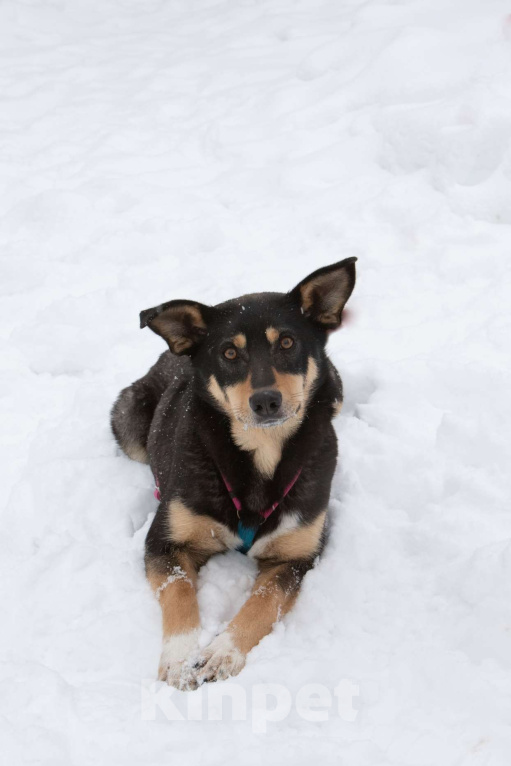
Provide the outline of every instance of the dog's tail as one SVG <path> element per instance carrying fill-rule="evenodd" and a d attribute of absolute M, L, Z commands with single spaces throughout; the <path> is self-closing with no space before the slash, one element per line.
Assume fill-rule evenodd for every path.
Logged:
<path fill-rule="evenodd" d="M 144 377 L 122 390 L 113 406 L 111 413 L 111 428 L 117 443 L 127 456 L 134 460 L 144 463 L 149 463 L 147 448 L 149 433 L 156 408 L 167 386 L 176 379 L 176 373 L 183 370 L 183 359 L 176 357 L 168 351 L 161 355 L 157 362 Z"/>

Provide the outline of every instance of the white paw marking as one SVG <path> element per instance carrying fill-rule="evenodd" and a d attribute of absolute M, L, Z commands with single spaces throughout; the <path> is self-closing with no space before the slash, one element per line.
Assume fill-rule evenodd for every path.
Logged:
<path fill-rule="evenodd" d="M 231 676 L 235 676 L 241 671 L 245 664 L 246 660 L 246 656 L 236 648 L 230 634 L 226 631 L 214 639 L 201 653 L 200 660 L 200 667 L 197 671 L 197 680 L 199 684 L 212 681 L 223 680 Z"/>
<path fill-rule="evenodd" d="M 160 660 L 158 678 L 170 685 L 182 690 L 195 689 L 198 684 L 192 669 L 198 649 L 199 629 L 167 637 L 164 641 Z"/>

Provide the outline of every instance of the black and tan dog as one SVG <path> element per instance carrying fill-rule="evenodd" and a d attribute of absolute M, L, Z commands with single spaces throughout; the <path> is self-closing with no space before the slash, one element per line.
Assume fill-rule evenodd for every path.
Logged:
<path fill-rule="evenodd" d="M 165 351 L 147 375 L 122 391 L 112 410 L 112 428 L 119 445 L 130 458 L 150 464 L 161 494 L 158 510 L 146 540 L 146 573 L 163 612 L 163 648 L 158 676 L 178 688 L 191 689 L 202 683 L 236 675 L 243 667 L 248 653 L 294 604 L 302 579 L 326 543 L 328 523 L 327 508 L 337 454 L 336 436 L 331 421 L 342 405 L 342 382 L 324 350 L 329 331 L 340 327 L 343 309 L 355 285 L 355 258 L 349 258 L 314 272 L 289 293 L 250 294 L 212 307 L 188 300 L 175 300 L 140 313 L 141 327 L 148 326 L 168 343 L 171 352 Z M 260 569 L 250 597 L 225 630 L 204 650 L 197 649 L 200 623 L 196 593 L 197 571 L 213 554 L 240 548 L 256 560 Z"/>

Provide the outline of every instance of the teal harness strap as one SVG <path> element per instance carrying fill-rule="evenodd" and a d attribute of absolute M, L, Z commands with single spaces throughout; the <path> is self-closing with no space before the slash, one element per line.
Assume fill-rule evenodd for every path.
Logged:
<path fill-rule="evenodd" d="M 249 551 L 252 545 L 255 536 L 258 530 L 258 527 L 254 528 L 244 526 L 240 520 L 238 523 L 238 528 L 237 532 L 243 543 L 236 549 L 245 554 Z"/>

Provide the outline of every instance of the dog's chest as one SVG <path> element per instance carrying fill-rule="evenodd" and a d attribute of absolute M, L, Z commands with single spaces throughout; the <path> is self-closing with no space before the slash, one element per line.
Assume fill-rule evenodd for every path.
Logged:
<path fill-rule="evenodd" d="M 192 544 L 195 548 L 210 553 L 221 552 L 227 550 L 242 550 L 246 541 L 243 535 L 235 532 L 226 525 L 206 515 L 197 515 L 181 501 L 175 500 L 169 503 L 168 516 L 171 537 L 174 542 Z M 271 554 L 282 538 L 282 542 L 301 525 L 298 513 L 287 513 L 280 518 L 278 525 L 266 534 L 265 527 L 265 521 L 257 530 L 257 539 L 247 547 L 245 544 L 245 552 L 252 558 L 264 558 Z"/>
<path fill-rule="evenodd" d="M 299 519 L 297 514 L 291 513 L 282 516 L 277 527 L 269 533 L 264 534 L 264 524 L 261 528 L 261 536 L 252 545 L 247 554 L 253 558 L 265 558 L 266 553 L 271 549 L 276 541 L 284 535 L 288 534 L 296 530 L 299 525 Z"/>

